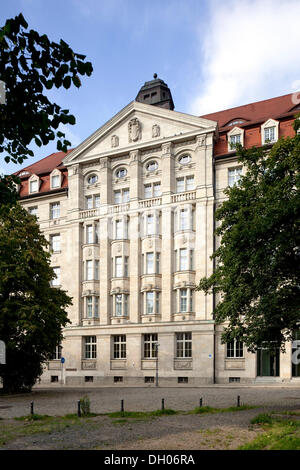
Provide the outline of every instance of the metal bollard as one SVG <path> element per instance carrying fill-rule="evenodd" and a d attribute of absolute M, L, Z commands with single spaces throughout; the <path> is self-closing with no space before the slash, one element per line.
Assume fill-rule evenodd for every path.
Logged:
<path fill-rule="evenodd" d="M 162 403 L 161 408 L 163 411 L 165 409 L 164 404 L 164 399 L 162 399 Z"/>
<path fill-rule="evenodd" d="M 78 400 L 77 403 L 77 416 L 80 417 L 81 417 L 81 409 L 80 400 Z"/>
<path fill-rule="evenodd" d="M 200 398 L 199 405 L 199 407 L 202 407 L 202 402 L 203 404 L 202 398 Z"/>
<path fill-rule="evenodd" d="M 30 405 L 30 412 L 32 416 L 34 413 L 34 402 L 32 401 Z"/>
<path fill-rule="evenodd" d="M 237 407 L 240 407 L 240 397 L 238 394 L 237 399 Z"/>
<path fill-rule="evenodd" d="M 121 412 L 124 412 L 124 400 L 121 400 Z"/>

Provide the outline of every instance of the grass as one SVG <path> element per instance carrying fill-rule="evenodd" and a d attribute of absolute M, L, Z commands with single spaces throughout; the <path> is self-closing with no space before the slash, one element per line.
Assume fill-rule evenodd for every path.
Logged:
<path fill-rule="evenodd" d="M 192 414 L 196 414 L 215 413 L 234 412 L 238 411 L 242 411 L 257 408 L 254 406 L 246 405 L 242 405 L 238 407 L 237 406 L 233 407 L 223 408 L 216 408 L 207 406 L 197 407 L 193 410 L 188 413 Z"/>
<path fill-rule="evenodd" d="M 270 414 L 260 414 L 251 421 L 251 423 L 260 426 L 265 432 L 259 435 L 251 442 L 240 447 L 239 450 L 300 450 L 300 422 L 296 420 L 285 418 L 274 417 Z M 287 412 L 285 413 L 287 416 L 291 413 Z"/>
<path fill-rule="evenodd" d="M 54 432 L 61 432 L 70 427 L 83 425 L 91 418 L 98 416 L 106 416 L 116 420 L 112 422 L 115 425 L 122 425 L 129 424 L 128 419 L 132 422 L 139 420 L 154 419 L 161 416 L 169 416 L 177 414 L 186 414 L 217 413 L 235 411 L 241 411 L 253 408 L 249 406 L 245 405 L 238 407 L 224 408 L 200 407 L 188 412 L 178 411 L 171 409 L 157 410 L 145 412 L 134 412 L 128 411 L 102 414 L 90 413 L 79 418 L 76 414 L 68 414 L 64 416 L 52 416 L 35 414 L 17 417 L 9 422 L 1 423 L 0 428 L 0 448 L 7 443 L 20 437 L 24 437 L 36 434 L 50 434 Z M 92 422 L 88 426 L 99 426 L 99 423 Z"/>

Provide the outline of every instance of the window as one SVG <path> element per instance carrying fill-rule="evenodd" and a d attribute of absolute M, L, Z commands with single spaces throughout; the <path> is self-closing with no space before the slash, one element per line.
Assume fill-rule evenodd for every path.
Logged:
<path fill-rule="evenodd" d="M 242 167 L 237 167 L 239 168 L 232 168 L 228 169 L 228 184 L 231 188 L 232 187 L 239 182 L 240 179 L 242 174 Z"/>
<path fill-rule="evenodd" d="M 32 180 L 34 181 L 30 181 L 30 193 L 33 193 L 38 191 L 38 180 Z"/>
<path fill-rule="evenodd" d="M 116 335 L 114 336 L 113 337 L 113 358 L 116 359 L 125 359 L 126 357 L 126 335 Z"/>
<path fill-rule="evenodd" d="M 114 383 L 118 383 L 123 382 L 123 376 L 114 376 Z"/>
<path fill-rule="evenodd" d="M 56 277 L 51 281 L 51 285 L 54 286 L 59 286 L 61 285 L 60 274 L 60 267 L 54 267 L 53 270 Z"/>
<path fill-rule="evenodd" d="M 146 234 L 149 235 L 154 235 L 155 233 L 154 215 L 152 214 L 146 216 Z"/>
<path fill-rule="evenodd" d="M 89 382 L 89 383 L 93 382 L 93 376 L 85 376 L 85 382 Z"/>
<path fill-rule="evenodd" d="M 95 260 L 94 263 L 94 278 L 95 280 L 99 280 L 99 260 Z"/>
<path fill-rule="evenodd" d="M 60 252 L 61 247 L 60 244 L 60 234 L 50 235 L 50 247 L 52 252 Z"/>
<path fill-rule="evenodd" d="M 51 383 L 57 383 L 58 381 L 58 376 L 51 376 Z"/>
<path fill-rule="evenodd" d="M 56 203 L 51 203 L 50 206 L 50 219 L 56 219 L 60 217 L 60 203 L 58 202 Z"/>
<path fill-rule="evenodd" d="M 121 219 L 117 219 L 115 222 L 115 239 L 127 239 L 128 237 L 128 220 L 127 218 L 123 218 Z"/>
<path fill-rule="evenodd" d="M 243 357 L 243 342 L 235 340 L 234 340 L 229 343 L 227 343 L 227 358 L 239 358 Z"/>
<path fill-rule="evenodd" d="M 130 198 L 129 197 L 129 190 L 128 188 L 124 188 L 126 189 L 118 190 L 114 191 L 114 204 L 119 204 L 129 202 Z"/>
<path fill-rule="evenodd" d="M 92 175 L 90 175 L 87 180 L 88 184 L 90 185 L 95 184 L 98 180 L 98 176 L 94 174 Z"/>
<path fill-rule="evenodd" d="M 146 295 L 146 314 L 153 314 L 154 312 L 154 292 L 147 292 Z"/>
<path fill-rule="evenodd" d="M 185 230 L 189 229 L 190 225 L 189 222 L 189 213 L 187 209 L 181 209 L 179 213 L 180 216 L 179 221 L 179 230 Z"/>
<path fill-rule="evenodd" d="M 123 168 L 122 168 L 116 171 L 116 177 L 118 178 L 122 178 L 126 176 L 127 174 L 127 169 Z"/>
<path fill-rule="evenodd" d="M 123 257 L 121 256 L 119 256 L 115 258 L 115 277 L 128 277 L 128 258 L 127 256 Z"/>
<path fill-rule="evenodd" d="M 180 255 L 179 266 L 180 271 L 189 269 L 188 268 L 188 250 L 186 249 L 180 249 L 179 251 Z"/>
<path fill-rule="evenodd" d="M 88 296 L 86 297 L 85 298 L 85 318 L 89 319 L 94 318 L 99 318 L 99 296 Z"/>
<path fill-rule="evenodd" d="M 154 253 L 152 252 L 148 253 L 146 253 L 146 274 L 154 274 Z"/>
<path fill-rule="evenodd" d="M 241 128 L 237 127 L 235 127 L 227 134 L 228 148 L 228 152 L 232 152 L 235 151 L 236 147 L 237 144 L 244 145 L 244 136 L 245 130 Z"/>
<path fill-rule="evenodd" d="M 230 143 L 231 149 L 234 149 L 235 148 L 237 144 L 241 144 L 241 135 L 239 134 L 235 134 L 237 135 L 231 135 L 230 138 Z"/>
<path fill-rule="evenodd" d="M 100 207 L 100 195 L 98 194 L 94 194 L 96 195 L 92 195 L 86 196 L 85 201 L 86 209 L 91 209 Z"/>
<path fill-rule="evenodd" d="M 144 186 L 144 198 L 148 198 L 157 197 L 161 196 L 161 183 L 159 182 L 155 183 L 153 183 L 145 185 Z"/>
<path fill-rule="evenodd" d="M 92 244 L 94 240 L 93 239 L 93 227 L 92 225 L 88 225 L 86 228 L 86 243 L 88 244 Z"/>
<path fill-rule="evenodd" d="M 154 376 L 145 376 L 144 378 L 144 382 L 147 383 L 154 383 Z"/>
<path fill-rule="evenodd" d="M 187 289 L 180 289 L 180 312 L 187 312 Z"/>
<path fill-rule="evenodd" d="M 29 214 L 36 216 L 37 216 L 38 211 L 38 207 L 36 206 L 32 206 L 34 207 L 29 207 L 28 210 Z"/>
<path fill-rule="evenodd" d="M 160 253 L 157 252 L 156 255 L 156 274 L 159 274 L 160 272 Z"/>
<path fill-rule="evenodd" d="M 87 359 L 96 359 L 97 355 L 97 349 L 96 340 L 96 336 L 87 336 L 85 337 L 84 338 L 84 358 Z"/>
<path fill-rule="evenodd" d="M 144 358 L 148 359 L 157 358 L 157 349 L 156 345 L 158 341 L 158 335 L 156 334 L 145 334 L 143 335 L 144 339 Z"/>
<path fill-rule="evenodd" d="M 178 289 L 178 313 L 194 312 L 193 311 L 193 289 L 189 287 L 188 288 Z"/>
<path fill-rule="evenodd" d="M 92 280 L 93 280 L 93 261 L 91 260 L 87 260 L 86 263 L 86 279 L 87 281 Z"/>
<path fill-rule="evenodd" d="M 147 171 L 152 172 L 156 170 L 157 170 L 158 166 L 158 163 L 156 161 L 152 161 L 146 165 L 146 167 Z"/>
<path fill-rule="evenodd" d="M 275 126 L 271 127 L 269 127 L 264 129 L 264 141 L 265 143 L 270 142 L 274 142 L 275 140 Z"/>
<path fill-rule="evenodd" d="M 126 294 L 116 294 L 115 297 L 115 316 L 128 316 L 128 297 L 130 297 Z"/>
<path fill-rule="evenodd" d="M 186 383 L 188 383 L 188 377 L 178 377 L 177 380 L 179 384 Z"/>
<path fill-rule="evenodd" d="M 179 358 L 191 358 L 192 356 L 192 334 L 193 333 L 190 332 L 186 333 L 176 333 L 176 357 Z"/>
<path fill-rule="evenodd" d="M 58 175 L 53 175 L 51 178 L 51 187 L 54 189 L 60 187 L 60 176 Z"/>
<path fill-rule="evenodd" d="M 61 345 L 57 345 L 55 350 L 51 358 L 53 360 L 60 360 L 62 356 L 61 357 L 62 352 L 62 348 Z"/>
<path fill-rule="evenodd" d="M 176 181 L 176 191 L 177 193 L 182 192 L 184 192 L 185 191 L 184 178 L 177 178 Z"/>
<path fill-rule="evenodd" d="M 191 162 L 191 156 L 189 155 L 185 155 L 181 156 L 178 160 L 179 164 L 184 165 L 185 165 Z"/>
<path fill-rule="evenodd" d="M 277 141 L 279 136 L 279 122 L 275 120 L 271 119 L 270 119 L 264 123 L 261 127 L 261 133 L 262 145 L 269 143 L 272 143 Z"/>

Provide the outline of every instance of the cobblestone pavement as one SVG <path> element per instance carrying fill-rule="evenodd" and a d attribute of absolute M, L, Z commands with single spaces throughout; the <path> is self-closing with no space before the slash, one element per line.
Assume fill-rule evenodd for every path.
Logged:
<path fill-rule="evenodd" d="M 238 394 L 241 404 L 253 405 L 261 407 L 272 407 L 293 408 L 300 406 L 300 386 L 278 386 L 215 386 L 196 388 L 181 387 L 176 388 L 144 387 L 114 387 L 92 388 L 84 387 L 72 388 L 63 386 L 50 388 L 36 387 L 31 393 L 9 396 L 0 396 L 0 417 L 5 418 L 28 415 L 30 411 L 30 402 L 34 401 L 34 412 L 38 414 L 47 414 L 51 416 L 58 416 L 77 412 L 77 401 L 86 394 L 90 399 L 92 413 L 102 413 L 120 411 L 121 400 L 124 400 L 124 411 L 152 411 L 161 408 L 161 401 L 164 397 L 165 408 L 171 408 L 175 410 L 191 410 L 199 405 L 199 399 L 203 398 L 203 406 L 222 407 L 236 406 Z"/>

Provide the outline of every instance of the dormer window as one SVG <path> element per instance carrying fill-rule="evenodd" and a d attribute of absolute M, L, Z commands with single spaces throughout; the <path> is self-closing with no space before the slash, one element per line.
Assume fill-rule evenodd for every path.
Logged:
<path fill-rule="evenodd" d="M 119 178 L 124 178 L 127 174 L 127 170 L 124 168 L 122 168 L 116 171 L 116 177 Z"/>
<path fill-rule="evenodd" d="M 94 174 L 92 175 L 90 175 L 87 180 L 88 184 L 90 185 L 95 184 L 98 180 L 98 176 Z"/>
<path fill-rule="evenodd" d="M 227 134 L 228 144 L 228 152 L 235 151 L 237 144 L 244 145 L 244 129 L 238 128 L 239 127 L 235 127 Z"/>
<path fill-rule="evenodd" d="M 39 191 L 39 180 L 38 176 L 34 175 L 32 175 L 29 179 L 28 184 L 29 182 L 29 194 L 36 193 Z"/>
<path fill-rule="evenodd" d="M 52 188 L 58 188 L 60 185 L 60 179 L 59 175 L 55 175 L 53 176 L 52 176 L 51 180 L 51 184 Z"/>
<path fill-rule="evenodd" d="M 261 127 L 262 145 L 275 142 L 278 140 L 279 128 L 279 122 L 272 119 L 270 119 L 264 123 Z"/>
<path fill-rule="evenodd" d="M 30 181 L 30 193 L 33 193 L 38 191 L 38 181 L 36 180 L 32 180 L 34 181 Z"/>

